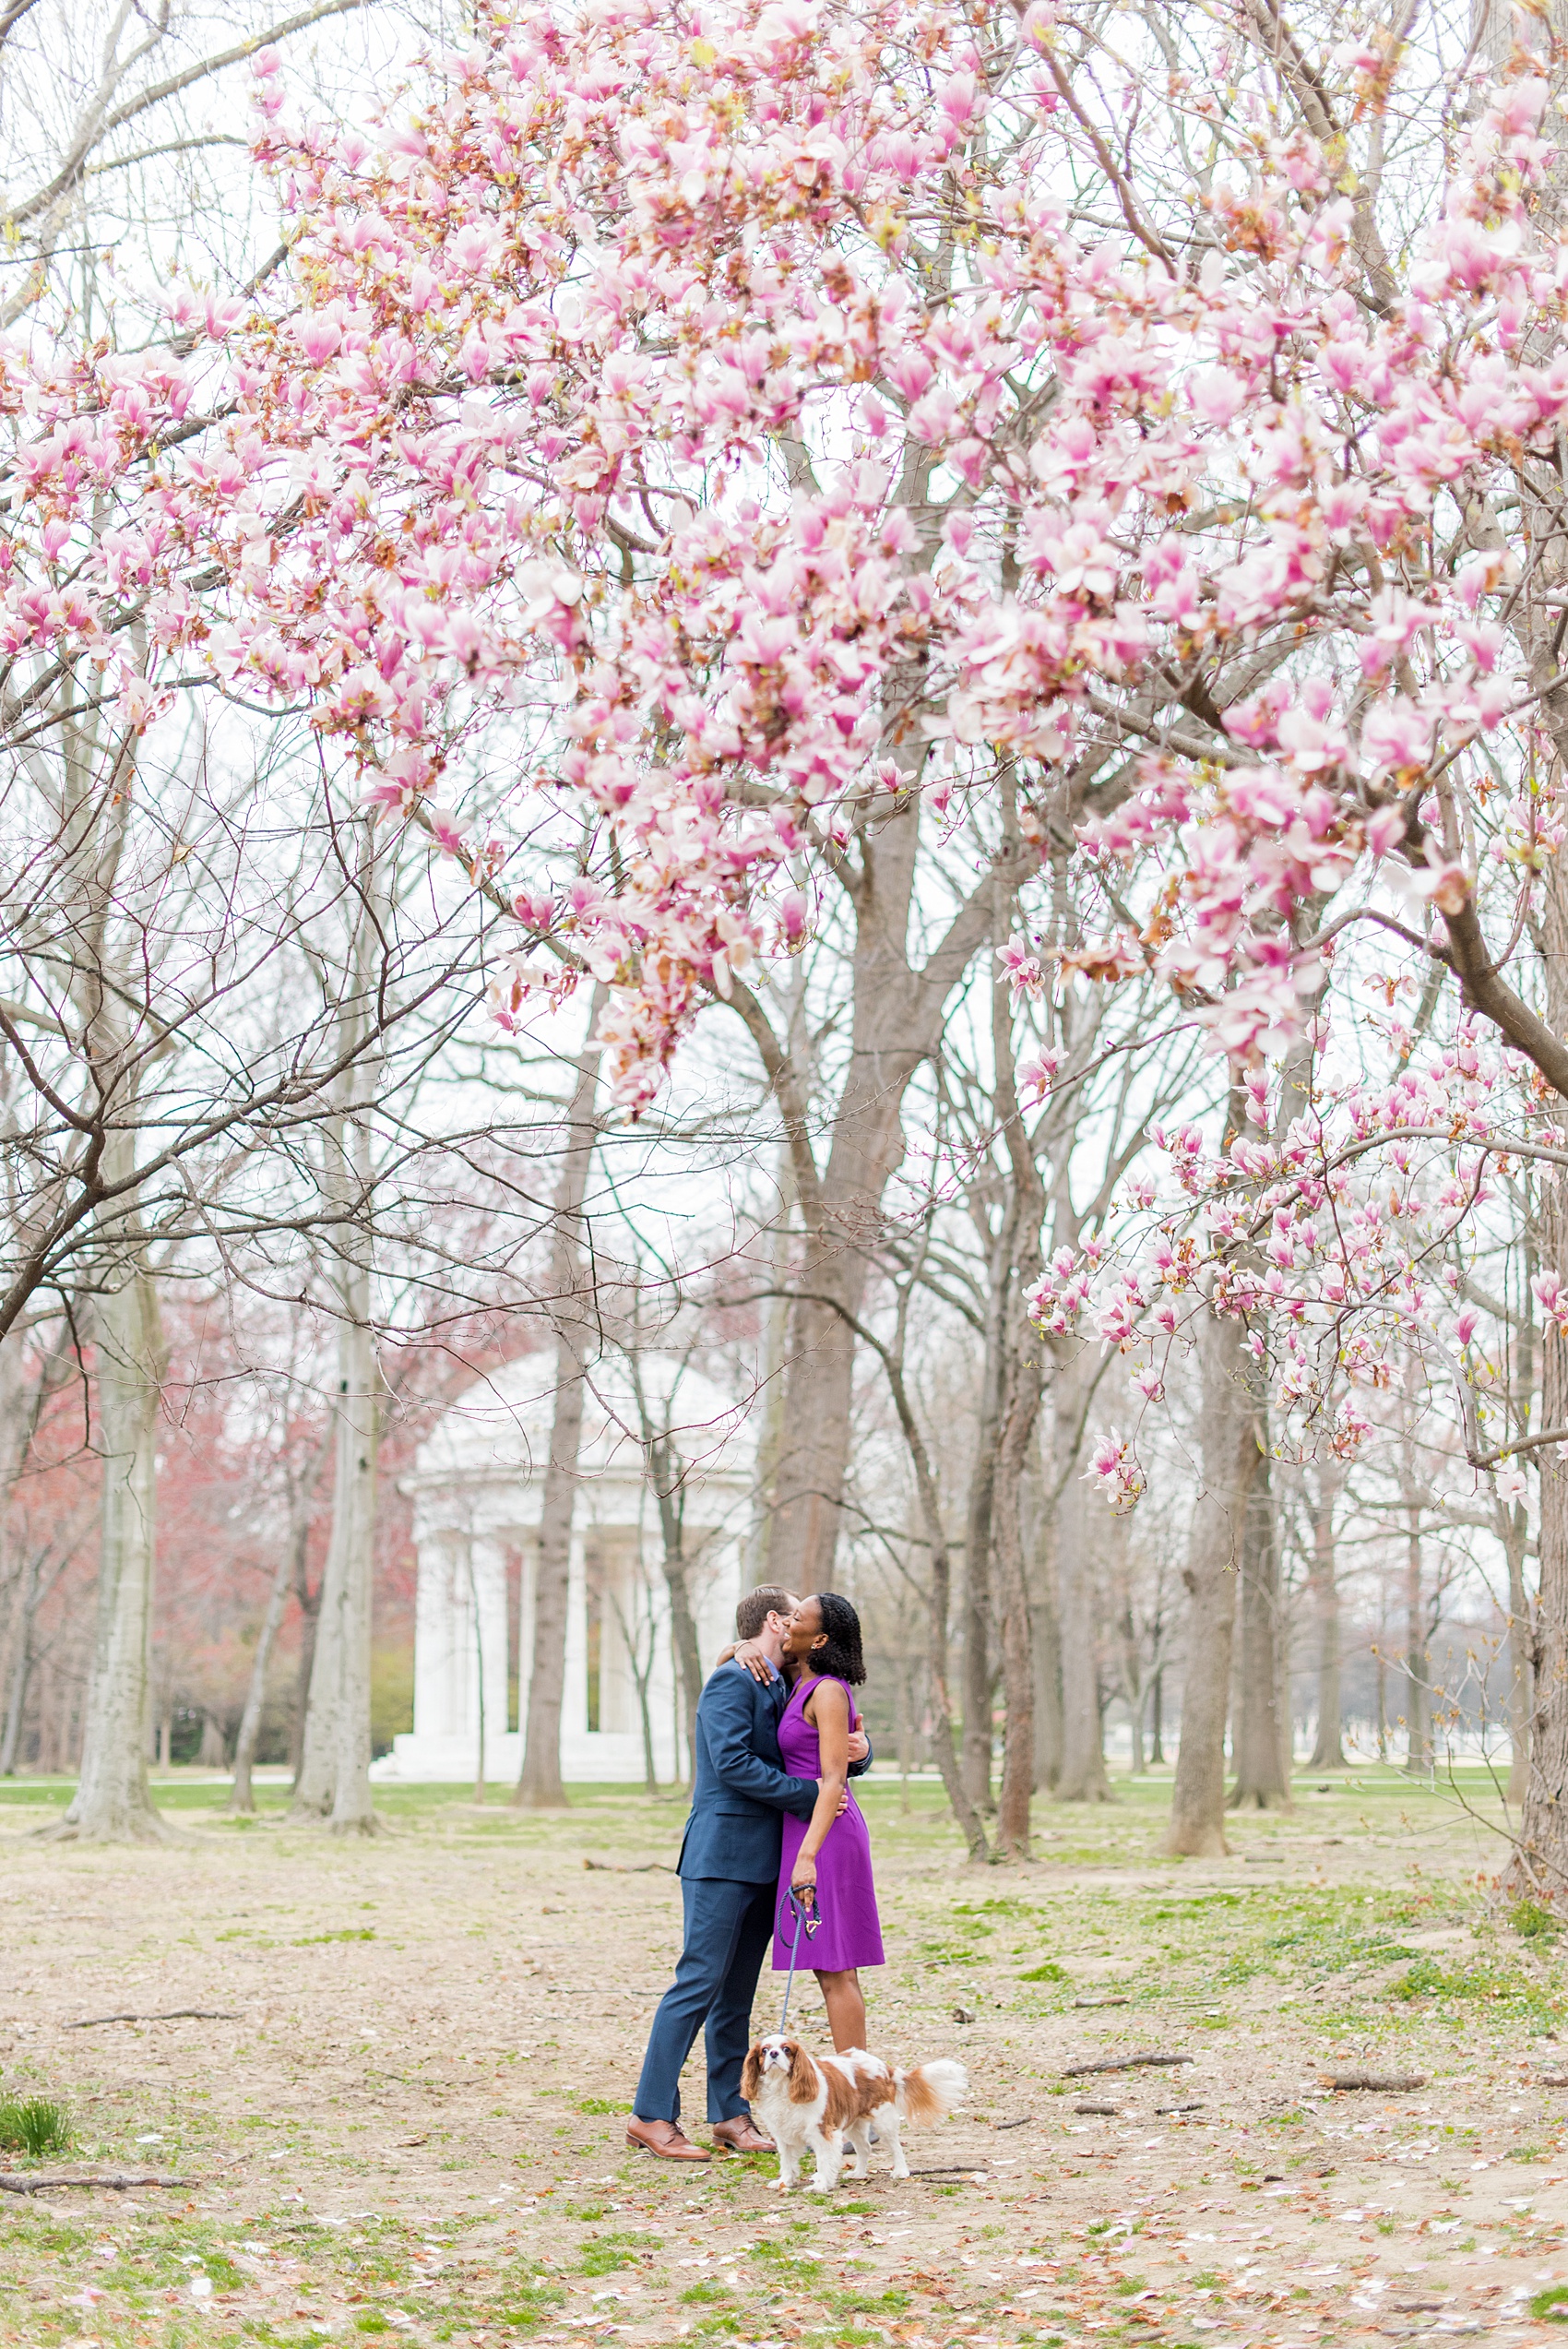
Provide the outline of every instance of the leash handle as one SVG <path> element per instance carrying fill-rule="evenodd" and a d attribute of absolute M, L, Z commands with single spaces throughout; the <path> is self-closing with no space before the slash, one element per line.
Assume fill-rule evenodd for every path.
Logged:
<path fill-rule="evenodd" d="M 785 2036 L 802 1928 L 809 1938 L 815 1934 L 821 1920 L 814 1903 L 815 1887 L 805 1888 L 813 1896 L 809 1905 L 791 1883 L 786 1896 L 786 1911 L 794 1915 L 795 1925 L 784 1998 L 778 2036 Z"/>

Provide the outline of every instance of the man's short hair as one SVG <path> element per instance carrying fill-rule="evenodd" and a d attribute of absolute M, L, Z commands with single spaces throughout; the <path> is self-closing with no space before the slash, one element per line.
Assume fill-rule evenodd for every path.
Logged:
<path fill-rule="evenodd" d="M 793 1594 L 778 1586 L 764 1585 L 757 1587 L 743 1596 L 737 1606 L 735 1619 L 737 1637 L 742 1640 L 754 1640 L 762 1633 L 767 1616 L 775 1612 L 786 1614 L 792 1610 Z"/>

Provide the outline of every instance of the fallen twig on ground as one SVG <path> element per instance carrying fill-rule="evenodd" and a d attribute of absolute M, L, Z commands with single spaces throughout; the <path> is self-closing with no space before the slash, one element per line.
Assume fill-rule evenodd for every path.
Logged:
<path fill-rule="evenodd" d="M 1405 2093 L 1428 2085 L 1427 2075 L 1420 2073 L 1377 2074 L 1362 2069 L 1320 2075 L 1323 2084 L 1336 2092 Z"/>
<path fill-rule="evenodd" d="M 1075 2115 L 1088 2116 L 1116 2116 L 1120 2110 L 1119 2105 L 1111 2103 L 1090 2101 L 1079 2101 L 1071 2107 Z"/>
<path fill-rule="evenodd" d="M 1010 2129 L 1027 2125 L 1035 2118 L 1031 2113 L 1015 2118 L 992 2123 L 993 2128 L 1000 2130 Z"/>
<path fill-rule="evenodd" d="M 62 2027 L 66 2030 L 83 2029 L 126 2022 L 147 2022 L 185 2019 L 210 2019 L 239 2020 L 238 2014 L 232 2010 L 206 2009 L 193 2007 L 151 2013 L 122 2012 L 65 2022 Z"/>
<path fill-rule="evenodd" d="M 1192 2055 L 1146 2052 L 1118 2058 L 1079 2061 L 1065 2068 L 1063 2077 L 1070 2078 L 1119 2072 L 1137 2068 L 1171 2068 L 1196 2062 Z"/>
<path fill-rule="evenodd" d="M 1114 1996 L 1101 1998 L 1087 1997 L 1075 1999 L 1073 2003 L 1075 2009 L 1096 2010 L 1126 2006 L 1133 2002 L 1129 1996 Z"/>
<path fill-rule="evenodd" d="M 669 1864 L 654 1861 L 635 1864 L 599 1860 L 585 1855 L 583 1865 L 586 1870 L 600 1872 L 628 1873 L 661 1872 L 675 1873 L 675 1868 Z"/>
<path fill-rule="evenodd" d="M 193 2179 L 149 2174 L 125 2175 L 89 2175 L 0 2173 L 0 2190 L 28 2196 L 45 2189 L 70 2188 L 121 2190 L 142 2188 L 187 2188 L 196 2185 Z"/>

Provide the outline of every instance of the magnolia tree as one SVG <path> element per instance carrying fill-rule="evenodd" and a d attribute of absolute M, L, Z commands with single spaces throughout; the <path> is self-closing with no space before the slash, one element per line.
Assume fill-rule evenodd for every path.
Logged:
<path fill-rule="evenodd" d="M 1053 1337 L 1085 1327 L 1129 1357 L 1138 1409 L 1156 1405 L 1174 1351 L 1196 1347 L 1204 1387 L 1204 1486 L 1187 1572 L 1196 1615 L 1173 1838 L 1193 1850 L 1217 1840 L 1230 1584 L 1269 1448 L 1353 1451 L 1396 1358 L 1440 1350 L 1478 1475 L 1494 1467 L 1457 1262 L 1501 1157 L 1538 1169 L 1543 1425 L 1508 1444 L 1542 1462 L 1541 1581 L 1531 1780 L 1519 1867 L 1550 1893 L 1568 1866 L 1568 1500 L 1555 1448 L 1567 1431 L 1568 1219 L 1557 1183 L 1568 1081 L 1568 895 L 1557 875 L 1568 581 L 1559 503 L 1568 377 L 1550 60 L 1486 19 L 1447 53 L 1251 3 L 1219 13 L 890 6 L 607 5 L 478 10 L 473 33 L 362 134 L 295 119 L 276 57 L 257 56 L 258 149 L 285 207 L 291 273 L 264 311 L 177 303 L 182 351 L 11 364 L 18 490 L 4 607 L 16 646 L 79 648 L 132 733 L 191 661 L 239 698 L 306 705 L 324 746 L 387 817 L 419 824 L 509 911 L 519 940 L 495 990 L 504 1021 L 594 975 L 610 989 L 600 1031 L 621 1101 L 637 1110 L 700 1009 L 741 1008 L 794 1142 L 802 1217 L 835 1263 L 854 1253 L 900 1156 L 899 1104 L 1006 890 L 1018 990 L 1160 979 L 1228 1068 L 1224 1133 L 1178 1125 L 1099 1253 L 1059 1257 L 1035 1290 L 1037 1324 Z M 849 900 L 869 969 L 839 1210 L 824 1209 L 799 1076 L 766 1017 L 757 968 L 812 927 L 826 888 Z M 465 775 L 525 745 L 531 774 L 514 828 L 475 831 L 458 804 Z M 1073 848 L 1075 934 L 1037 951 L 1028 877 L 1055 842 Z M 970 874 L 921 953 L 920 859 L 962 822 Z M 1096 1462 L 1116 1500 L 1137 1496 L 1134 1433 Z M 134 510 L 83 549 L 83 518 L 125 491 Z M 1360 1022 L 1380 977 L 1394 1000 L 1379 1035 Z M 1019 1082 L 1038 1101 L 1058 1074 L 1043 1058 Z"/>

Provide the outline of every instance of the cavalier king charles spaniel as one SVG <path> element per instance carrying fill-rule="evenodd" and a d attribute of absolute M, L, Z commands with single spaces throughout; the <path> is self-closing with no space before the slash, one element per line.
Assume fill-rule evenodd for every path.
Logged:
<path fill-rule="evenodd" d="M 745 2059 L 741 2086 L 756 2123 L 773 2138 L 779 2156 L 781 2187 L 787 2191 L 798 2185 L 806 2147 L 815 2153 L 814 2190 L 829 2191 L 838 2180 L 847 2140 L 855 2151 L 854 2179 L 865 2178 L 872 2128 L 891 2148 L 895 2180 L 910 2176 L 899 2133 L 904 2123 L 943 2119 L 968 2093 L 968 2081 L 962 2063 L 941 2057 L 903 2071 L 859 2049 L 814 2058 L 795 2039 L 773 2035 L 757 2042 Z"/>

